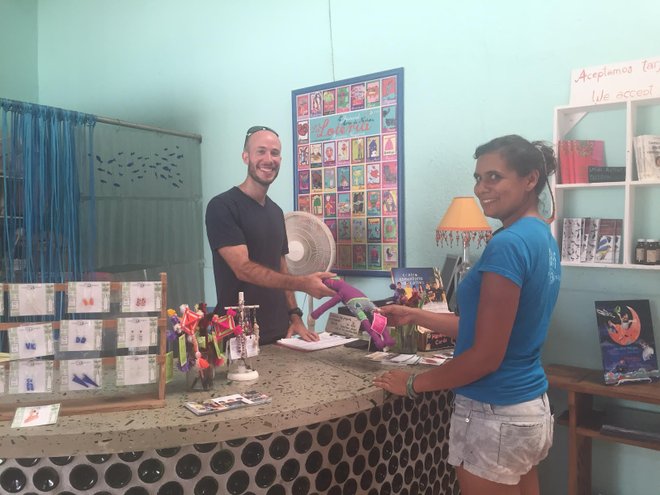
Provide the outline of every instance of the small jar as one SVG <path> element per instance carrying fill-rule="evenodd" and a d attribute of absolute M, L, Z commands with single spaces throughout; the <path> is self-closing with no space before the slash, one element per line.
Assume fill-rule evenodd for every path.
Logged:
<path fill-rule="evenodd" d="M 646 244 L 644 239 L 638 239 L 635 248 L 635 255 L 634 264 L 646 264 Z"/>
<path fill-rule="evenodd" d="M 658 250 L 659 244 L 656 239 L 646 239 L 646 265 L 653 265 L 658 264 Z"/>

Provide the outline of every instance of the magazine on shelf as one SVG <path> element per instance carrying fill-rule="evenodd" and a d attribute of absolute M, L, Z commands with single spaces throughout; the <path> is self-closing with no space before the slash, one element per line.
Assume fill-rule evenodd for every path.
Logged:
<path fill-rule="evenodd" d="M 649 300 L 614 300 L 610 301 L 595 301 L 596 318 L 601 351 L 605 384 L 617 384 L 638 381 L 651 381 L 660 377 L 654 339 Z"/>
<path fill-rule="evenodd" d="M 216 413 L 244 407 L 270 403 L 272 399 L 270 396 L 254 391 L 249 391 L 244 393 L 222 396 L 205 400 L 200 402 L 196 401 L 185 402 L 184 406 L 197 415 L 204 415 Z"/>
<path fill-rule="evenodd" d="M 660 180 L 660 136 L 656 135 L 641 135 L 633 138 L 633 147 L 635 155 L 635 161 L 639 180 Z"/>

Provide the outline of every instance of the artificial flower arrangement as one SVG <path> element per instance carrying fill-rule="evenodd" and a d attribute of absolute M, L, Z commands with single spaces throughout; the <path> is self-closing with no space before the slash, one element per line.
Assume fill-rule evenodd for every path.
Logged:
<path fill-rule="evenodd" d="M 224 339 L 229 336 L 240 336 L 243 332 L 242 327 L 235 322 L 236 311 L 228 309 L 226 315 L 222 316 L 212 313 L 207 313 L 207 307 L 206 303 L 199 303 L 193 310 L 186 304 L 181 304 L 179 315 L 172 309 L 168 309 L 167 312 L 171 325 L 168 335 L 168 340 L 172 342 L 178 342 L 179 357 L 178 370 L 193 373 L 195 377 L 190 385 L 192 389 L 199 382 L 204 390 L 208 390 L 212 385 L 214 374 L 214 367 L 225 365 L 225 357 L 222 351 Z"/>

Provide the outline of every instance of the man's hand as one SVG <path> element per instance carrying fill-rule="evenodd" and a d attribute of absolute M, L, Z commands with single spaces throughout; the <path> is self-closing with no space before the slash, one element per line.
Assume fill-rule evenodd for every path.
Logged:
<path fill-rule="evenodd" d="M 319 341 L 320 338 L 316 332 L 311 331 L 306 328 L 301 318 L 296 316 L 294 316 L 287 332 L 286 338 L 292 337 L 292 335 L 297 334 L 305 341 Z"/>
<path fill-rule="evenodd" d="M 299 290 L 305 292 L 315 298 L 331 297 L 335 295 L 335 291 L 326 286 L 323 282 L 324 279 L 336 276 L 334 273 L 328 272 L 318 272 L 300 277 L 303 283 Z"/>

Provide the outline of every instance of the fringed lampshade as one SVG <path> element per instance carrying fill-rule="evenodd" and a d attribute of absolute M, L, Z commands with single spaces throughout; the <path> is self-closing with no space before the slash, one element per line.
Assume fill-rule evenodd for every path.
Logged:
<path fill-rule="evenodd" d="M 471 242 L 477 242 L 477 247 L 490 238 L 492 230 L 474 197 L 454 197 L 450 205 L 436 229 L 436 241 L 438 245 L 442 244 L 452 246 L 455 241 L 463 246 L 463 258 L 460 270 L 463 276 L 470 266 L 468 254 L 468 247 Z"/>

